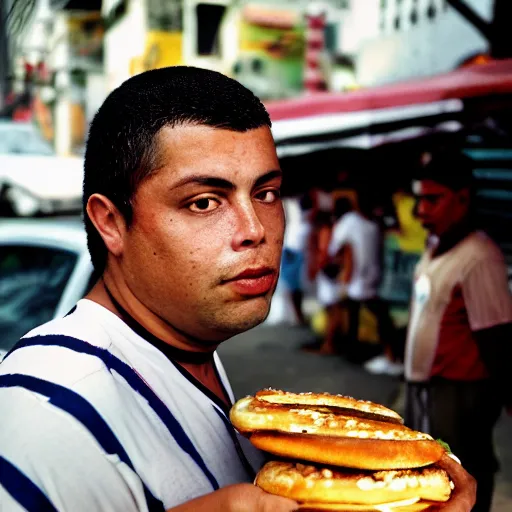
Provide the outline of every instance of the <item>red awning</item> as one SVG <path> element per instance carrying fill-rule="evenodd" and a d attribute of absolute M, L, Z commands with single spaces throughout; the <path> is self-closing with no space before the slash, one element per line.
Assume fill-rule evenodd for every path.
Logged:
<path fill-rule="evenodd" d="M 512 94 L 512 59 L 461 68 L 446 74 L 346 93 L 315 93 L 291 99 L 270 102 L 266 105 L 273 123 L 273 132 L 280 156 L 308 153 L 316 150 L 337 147 L 371 148 L 387 144 L 422 138 L 438 134 L 459 132 L 463 127 L 464 100 L 489 95 Z"/>
<path fill-rule="evenodd" d="M 273 121 L 288 119 L 301 118 L 337 112 L 350 112 L 379 109 L 383 109 L 416 104 L 432 103 L 450 99 L 462 99 L 492 94 L 503 94 L 512 93 L 512 58 L 463 68 L 444 74 L 384 86 L 376 87 L 345 93 L 319 93 L 286 100 L 268 102 L 266 106 Z"/>

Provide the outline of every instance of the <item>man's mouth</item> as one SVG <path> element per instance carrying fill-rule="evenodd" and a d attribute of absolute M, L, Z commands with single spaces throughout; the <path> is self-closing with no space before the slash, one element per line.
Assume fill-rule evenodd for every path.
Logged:
<path fill-rule="evenodd" d="M 255 268 L 248 268 L 238 274 L 234 277 L 223 282 L 232 288 L 241 295 L 246 296 L 256 296 L 265 295 L 272 290 L 275 284 L 277 273 L 272 267 L 259 267 Z"/>

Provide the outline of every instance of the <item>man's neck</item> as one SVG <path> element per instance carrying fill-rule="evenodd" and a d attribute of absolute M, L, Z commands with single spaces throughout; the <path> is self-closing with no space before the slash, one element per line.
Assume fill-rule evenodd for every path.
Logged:
<path fill-rule="evenodd" d="M 100 280 L 87 296 L 86 298 L 101 305 L 126 322 L 134 319 L 144 329 L 149 332 L 140 335 L 164 354 L 182 367 L 223 401 L 229 405 L 228 400 L 219 381 L 214 367 L 213 354 L 213 347 L 209 347 L 209 352 L 198 352 L 196 346 L 191 346 L 186 343 L 182 336 L 176 335 L 171 340 L 169 336 L 163 337 L 161 329 L 151 329 L 159 323 L 141 322 L 141 315 L 135 316 L 137 309 L 131 307 L 128 313 L 125 300 L 123 306 L 119 305 L 120 292 L 116 287 L 114 292 L 110 292 L 101 278 Z M 178 357 L 173 357 L 172 346 L 182 352 L 176 355 Z M 189 354 L 192 361 L 188 361 L 184 356 Z M 117 297 L 113 299 L 110 293 L 115 293 Z M 159 340 L 154 340 L 151 336 L 155 336 Z M 127 313 L 131 316 L 125 319 Z M 207 360 L 203 360 L 203 354 Z M 200 358 L 195 362 L 196 357 Z M 165 345 L 170 345 L 166 349 Z"/>
<path fill-rule="evenodd" d="M 105 274 L 89 293 L 86 298 L 98 303 L 124 320 L 123 315 L 129 316 L 151 334 L 163 342 L 177 349 L 197 353 L 210 353 L 214 351 L 220 342 L 207 342 L 190 335 L 161 318 L 150 310 L 134 296 L 127 286 L 121 281 L 112 280 L 109 276 Z"/>
<path fill-rule="evenodd" d="M 474 231 L 475 227 L 473 223 L 470 219 L 465 219 L 464 221 L 456 225 L 451 229 L 440 237 L 438 242 L 432 250 L 432 256 L 435 257 L 440 256 L 450 250 Z"/>

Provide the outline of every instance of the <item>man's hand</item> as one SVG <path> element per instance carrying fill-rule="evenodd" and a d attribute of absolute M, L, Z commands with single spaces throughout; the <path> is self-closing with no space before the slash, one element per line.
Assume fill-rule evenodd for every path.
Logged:
<path fill-rule="evenodd" d="M 441 460 L 436 464 L 446 470 L 455 487 L 449 501 L 439 507 L 439 511 L 446 512 L 470 512 L 476 500 L 476 480 L 468 473 L 464 469 L 461 465 L 446 454 L 445 454 Z"/>
<path fill-rule="evenodd" d="M 272 495 L 251 484 L 238 484 L 225 487 L 219 490 L 188 502 L 167 511 L 168 512 L 279 512 L 292 512 L 298 510 L 298 504 L 292 500 Z"/>
<path fill-rule="evenodd" d="M 295 501 L 270 494 L 251 484 L 241 484 L 224 488 L 230 493 L 229 502 L 229 512 L 290 512 L 298 510 L 298 505 Z"/>

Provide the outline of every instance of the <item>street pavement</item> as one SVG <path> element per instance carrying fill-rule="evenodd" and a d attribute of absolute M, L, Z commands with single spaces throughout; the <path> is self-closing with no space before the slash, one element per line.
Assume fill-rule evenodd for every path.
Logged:
<path fill-rule="evenodd" d="M 314 336 L 309 329 L 283 324 L 267 324 L 235 337 L 222 345 L 219 352 L 237 398 L 251 394 L 262 388 L 269 387 L 298 392 L 305 391 L 338 393 L 383 404 L 394 409 L 399 413 L 403 412 L 403 385 L 399 379 L 368 374 L 359 364 L 349 362 L 340 357 L 304 351 L 301 347 L 309 342 L 314 341 Z M 505 414 L 500 421 L 496 434 L 497 453 L 501 461 L 502 469 L 498 476 L 492 512 L 512 512 L 512 419 Z"/>

